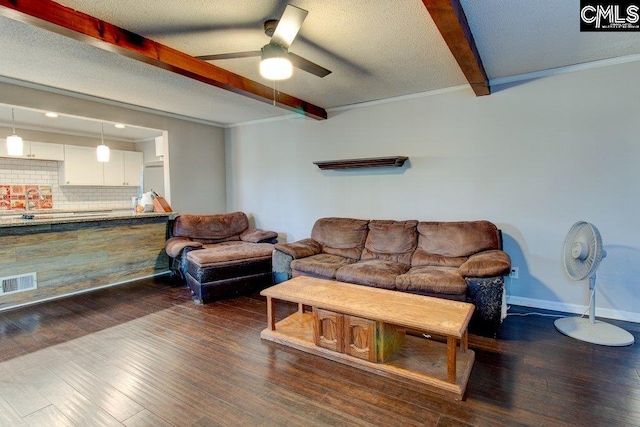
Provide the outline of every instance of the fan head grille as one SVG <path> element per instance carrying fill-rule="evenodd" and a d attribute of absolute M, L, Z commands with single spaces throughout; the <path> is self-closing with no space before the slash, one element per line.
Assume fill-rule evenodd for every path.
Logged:
<path fill-rule="evenodd" d="M 603 257 L 603 253 L 601 236 L 597 228 L 591 224 L 583 221 L 579 221 L 572 226 L 565 240 L 564 247 L 564 265 L 567 273 L 573 280 L 582 280 L 593 275 Z"/>

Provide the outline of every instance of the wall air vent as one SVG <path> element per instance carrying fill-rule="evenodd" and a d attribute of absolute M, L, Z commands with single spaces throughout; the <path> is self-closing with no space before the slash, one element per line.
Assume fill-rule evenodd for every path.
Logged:
<path fill-rule="evenodd" d="M 6 277 L 0 278 L 0 295 L 8 294 L 25 291 L 32 290 L 37 288 L 37 283 L 36 272 Z"/>

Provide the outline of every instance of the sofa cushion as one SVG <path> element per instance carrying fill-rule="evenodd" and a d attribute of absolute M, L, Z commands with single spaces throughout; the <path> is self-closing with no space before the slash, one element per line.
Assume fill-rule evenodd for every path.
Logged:
<path fill-rule="evenodd" d="M 466 221 L 462 222 L 419 222 L 416 228 L 419 234 L 417 248 L 412 257 L 412 266 L 434 265 L 445 266 L 451 266 L 462 265 L 466 260 L 459 259 L 485 250 L 500 249 L 500 236 L 497 227 L 489 221 Z M 430 255 L 438 255 L 443 258 L 432 257 Z"/>
<path fill-rule="evenodd" d="M 299 275 L 299 273 L 330 279 L 336 279 L 336 271 L 340 268 L 355 262 L 355 260 L 337 255 L 323 253 L 300 259 L 296 259 L 291 262 L 291 265 L 293 276 Z"/>
<path fill-rule="evenodd" d="M 187 260 L 199 267 L 203 267 L 219 265 L 225 265 L 253 260 L 267 259 L 271 259 L 274 245 L 267 243 L 250 243 L 237 241 L 239 242 L 226 242 L 215 244 L 205 244 L 202 249 L 193 250 L 187 254 Z"/>
<path fill-rule="evenodd" d="M 387 289 L 395 289 L 396 277 L 406 272 L 410 268 L 407 264 L 390 261 L 375 259 L 370 259 L 357 262 L 340 268 L 336 274 L 336 280 L 344 282 L 358 284 Z"/>
<path fill-rule="evenodd" d="M 332 217 L 318 219 L 312 229 L 311 238 L 322 245 L 322 252 L 329 254 L 337 255 L 356 260 L 360 259 L 361 255 L 367 235 L 367 228 L 368 220 L 362 220 L 347 218 L 339 218 Z"/>
<path fill-rule="evenodd" d="M 173 227 L 173 236 L 182 237 L 189 237 L 195 241 L 206 243 L 214 243 L 240 239 L 239 235 L 247 229 L 249 225 L 247 216 L 242 212 L 234 212 L 234 213 L 211 215 L 190 215 L 192 214 L 179 215 L 175 220 Z"/>
<path fill-rule="evenodd" d="M 421 266 L 430 266 L 453 267 L 459 267 L 465 263 L 468 259 L 468 257 L 448 257 L 440 255 L 428 253 L 418 248 L 414 253 L 412 257 L 411 263 L 412 267 Z"/>
<path fill-rule="evenodd" d="M 373 220 L 369 222 L 369 230 L 362 255 L 361 260 L 378 259 L 396 262 L 409 265 L 411 260 L 411 256 L 416 247 L 417 241 L 417 237 L 416 226 L 418 222 L 414 220 L 404 221 L 378 220 Z"/>
<path fill-rule="evenodd" d="M 489 250 L 471 256 L 459 269 L 460 274 L 464 277 L 487 277 L 505 275 L 509 273 L 511 268 L 510 258 L 507 253 L 500 250 Z"/>
<path fill-rule="evenodd" d="M 455 267 L 445 267 L 425 266 L 423 267 L 413 267 L 404 274 L 400 275 L 396 278 L 396 288 L 402 291 L 427 294 L 437 294 L 460 295 L 466 294 L 467 286 L 466 282 Z"/>

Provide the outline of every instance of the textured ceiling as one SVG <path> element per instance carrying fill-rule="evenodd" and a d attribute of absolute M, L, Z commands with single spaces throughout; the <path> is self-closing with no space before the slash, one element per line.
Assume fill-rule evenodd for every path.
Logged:
<path fill-rule="evenodd" d="M 580 32 L 580 0 L 460 0 L 466 15 L 489 79 L 501 78 L 561 67 L 630 55 L 640 54 L 640 32 Z"/>
<path fill-rule="evenodd" d="M 310 11 L 290 50 L 334 72 L 322 79 L 297 69 L 291 79 L 278 83 L 279 90 L 326 109 L 468 84 L 421 0 L 353 0 L 291 0 L 292 4 Z M 0 17 L 0 76 L 11 78 L 225 125 L 289 115 L 288 111 L 192 80 L 27 24 Z M 640 54 L 640 33 L 579 33 L 579 0 L 460 0 L 489 78 L 494 79 L 615 57 Z M 194 56 L 259 49 L 269 41 L 262 28 L 263 20 L 279 17 L 288 2 L 279 0 L 192 0 L 181 2 L 170 0 L 61 0 L 60 4 L 73 8 Z M 258 57 L 215 61 L 220 67 L 267 85 L 272 85 L 258 75 Z"/>

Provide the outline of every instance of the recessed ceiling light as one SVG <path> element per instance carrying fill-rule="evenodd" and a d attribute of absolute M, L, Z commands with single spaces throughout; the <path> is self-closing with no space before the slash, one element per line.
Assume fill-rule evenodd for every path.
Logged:
<path fill-rule="evenodd" d="M 58 117 L 58 114 L 54 112 L 47 112 L 46 111 L 45 116 L 52 118 L 54 118 Z"/>
<path fill-rule="evenodd" d="M 126 128 L 125 127 L 125 125 L 120 123 L 117 123 L 113 126 L 120 129 Z"/>

